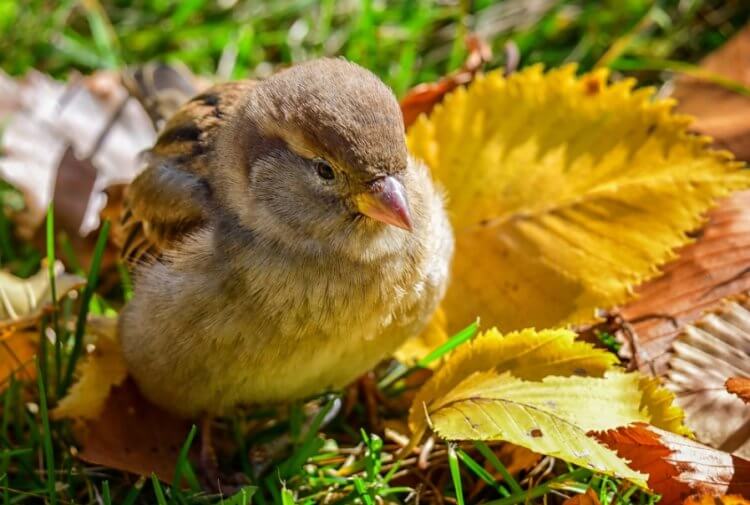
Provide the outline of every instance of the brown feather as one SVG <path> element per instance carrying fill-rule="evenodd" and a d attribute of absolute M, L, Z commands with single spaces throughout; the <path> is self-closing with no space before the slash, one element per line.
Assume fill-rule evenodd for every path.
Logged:
<path fill-rule="evenodd" d="M 255 85 L 254 81 L 246 80 L 215 85 L 186 103 L 169 119 L 152 149 L 147 154 L 148 165 L 126 191 L 124 211 L 121 218 L 121 256 L 127 265 L 132 267 L 143 261 L 158 259 L 164 250 L 180 238 L 193 231 L 204 222 L 205 205 L 196 196 L 192 189 L 202 185 L 210 191 L 207 180 L 212 166 L 208 161 L 212 155 L 219 130 L 245 95 Z"/>

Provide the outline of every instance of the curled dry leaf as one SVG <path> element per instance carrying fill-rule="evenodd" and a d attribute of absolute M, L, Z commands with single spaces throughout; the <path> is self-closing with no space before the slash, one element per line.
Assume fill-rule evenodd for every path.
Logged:
<path fill-rule="evenodd" d="M 89 324 L 89 328 L 94 328 L 96 337 L 89 342 L 87 356 L 81 360 L 77 370 L 78 378 L 65 397 L 61 399 L 57 406 L 52 412 L 53 418 L 96 419 L 100 416 L 112 388 L 121 384 L 127 378 L 127 370 L 117 335 L 115 319 L 100 318 L 96 324 Z"/>
<path fill-rule="evenodd" d="M 717 145 L 733 152 L 739 159 L 750 161 L 750 97 L 723 86 L 690 76 L 684 76 L 677 79 L 673 95 L 678 101 L 678 111 L 695 116 L 696 121 L 692 126 L 693 130 L 713 137 Z M 750 82 L 750 24 L 728 42 L 701 62 L 701 69 L 749 86 Z"/>
<path fill-rule="evenodd" d="M 442 78 L 437 82 L 420 84 L 409 90 L 400 103 L 405 125 L 407 128 L 416 120 L 419 115 L 424 113 L 429 114 L 437 103 L 441 102 L 443 97 L 461 85 L 465 85 L 472 81 L 475 75 L 492 57 L 491 48 L 482 38 L 475 34 L 471 34 L 466 39 L 468 54 L 466 61 L 460 69 Z"/>
<path fill-rule="evenodd" d="M 652 490 L 662 495 L 660 504 L 669 505 L 681 503 L 687 497 L 696 493 L 705 493 L 711 495 L 739 494 L 743 496 L 750 496 L 750 461 L 716 450 L 692 440 L 642 423 L 638 423 L 631 426 L 592 434 L 599 440 L 615 451 L 622 457 L 630 461 L 630 466 L 649 475 L 648 485 Z"/>
<path fill-rule="evenodd" d="M 726 389 L 728 392 L 736 395 L 746 403 L 750 403 L 750 378 L 744 377 L 730 377 L 725 384 Z"/>
<path fill-rule="evenodd" d="M 687 118 L 671 114 L 672 102 L 654 100 L 650 89 L 633 90 L 634 82 L 628 79 L 609 85 L 604 71 L 576 77 L 573 66 L 543 72 L 540 67 L 531 67 L 505 78 L 498 72 L 478 76 L 468 88 L 459 88 L 434 109 L 430 117 L 421 116 L 407 132 L 409 151 L 428 165 L 437 181 L 446 188 L 457 243 L 452 278 L 443 306 L 451 333 L 479 316 L 484 323 L 508 330 L 534 326 L 550 327 L 593 320 L 595 308 L 608 308 L 624 302 L 632 295 L 632 287 L 657 274 L 655 266 L 675 257 L 673 250 L 689 241 L 684 232 L 697 228 L 717 198 L 750 186 L 750 175 L 726 153 L 709 150 L 707 140 L 687 133 Z"/>
<path fill-rule="evenodd" d="M 22 279 L 4 271 L 0 271 L 0 328 L 27 321 L 32 321 L 41 316 L 42 310 L 52 302 L 52 295 L 49 274 L 47 268 L 43 265 L 39 272 L 27 279 Z M 67 293 L 85 284 L 85 280 L 78 276 L 65 273 L 63 263 L 55 262 L 55 276 L 56 292 L 58 300 L 62 299 Z"/>
<path fill-rule="evenodd" d="M 728 376 L 750 376 L 750 301 L 744 296 L 741 300 L 728 302 L 719 310 L 705 316 L 696 323 L 685 326 L 681 334 L 674 343 L 665 380 L 665 385 L 676 394 L 678 404 L 685 410 L 687 425 L 694 430 L 700 441 L 723 450 L 750 458 L 750 406 L 724 388 Z"/>
<path fill-rule="evenodd" d="M 47 206 L 54 196 L 56 216 L 71 234 L 85 235 L 99 227 L 99 214 L 106 204 L 105 190 L 108 186 L 130 182 L 140 169 L 139 154 L 153 143 L 155 132 L 149 118 L 135 99 L 131 98 L 114 73 L 100 73 L 88 78 L 78 78 L 65 85 L 33 71 L 13 88 L 12 113 L 2 136 L 2 157 L 0 161 L 0 177 L 13 184 L 24 194 L 27 208 L 18 218 L 22 235 L 30 238 L 43 220 Z"/>
<path fill-rule="evenodd" d="M 100 465 L 145 476 L 155 473 L 159 479 L 168 483 L 172 482 L 180 448 L 189 432 L 189 424 L 152 405 L 142 397 L 132 380 L 128 379 L 122 384 L 113 388 L 100 415 L 95 419 L 76 423 L 76 436 L 82 447 L 78 457 L 94 465 Z"/>

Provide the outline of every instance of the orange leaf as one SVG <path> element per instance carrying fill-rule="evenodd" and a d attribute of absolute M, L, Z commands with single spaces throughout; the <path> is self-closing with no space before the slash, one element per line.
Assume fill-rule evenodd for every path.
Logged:
<path fill-rule="evenodd" d="M 473 80 L 475 74 L 491 59 L 492 53 L 490 47 L 478 35 L 472 34 L 467 37 L 466 42 L 468 50 L 468 56 L 462 67 L 458 70 L 442 78 L 437 82 L 420 84 L 408 91 L 401 101 L 401 109 L 407 129 L 417 118 L 422 113 L 429 113 L 436 104 L 442 101 L 443 97 L 459 86 L 467 84 Z"/>
<path fill-rule="evenodd" d="M 750 378 L 740 377 L 730 377 L 725 384 L 727 391 L 736 395 L 742 399 L 746 403 L 750 403 Z"/>
<path fill-rule="evenodd" d="M 713 496 L 708 494 L 704 494 L 700 495 L 692 496 L 683 501 L 683 505 L 750 505 L 750 500 L 738 495 Z"/>
<path fill-rule="evenodd" d="M 0 392 L 6 389 L 10 382 L 11 375 L 15 375 L 16 379 L 23 380 L 31 380 L 35 378 L 36 374 L 36 368 L 34 362 L 34 357 L 37 351 L 37 346 L 38 336 L 37 332 L 25 331 L 10 331 L 5 334 L 0 336 Z"/>
<path fill-rule="evenodd" d="M 637 423 L 626 427 L 591 434 L 601 442 L 617 452 L 619 456 L 628 459 L 632 468 L 638 471 L 649 474 L 648 485 L 654 491 L 662 495 L 661 505 L 677 504 L 692 494 L 703 493 L 718 495 L 737 493 L 744 495 L 750 495 L 750 461 L 716 450 L 692 440 L 642 423 Z"/>
<path fill-rule="evenodd" d="M 83 448 L 79 455 L 81 459 L 92 464 L 105 466 L 145 476 L 156 474 L 158 478 L 167 483 L 172 481 L 179 451 L 189 431 L 189 423 L 157 408 L 143 398 L 131 379 L 121 385 L 113 388 L 102 412 L 98 419 L 79 423 L 77 427 L 77 436 Z"/>
<path fill-rule="evenodd" d="M 563 503 L 563 505 L 600 505 L 599 499 L 593 489 L 589 488 L 586 493 L 577 495 L 567 499 Z"/>

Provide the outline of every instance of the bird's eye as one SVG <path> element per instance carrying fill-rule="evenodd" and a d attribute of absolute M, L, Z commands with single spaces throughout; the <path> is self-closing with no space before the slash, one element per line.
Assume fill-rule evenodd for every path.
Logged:
<path fill-rule="evenodd" d="M 334 172 L 331 166 L 328 162 L 323 159 L 319 158 L 315 158 L 313 161 L 314 167 L 319 177 L 326 180 L 333 180 L 335 176 Z"/>

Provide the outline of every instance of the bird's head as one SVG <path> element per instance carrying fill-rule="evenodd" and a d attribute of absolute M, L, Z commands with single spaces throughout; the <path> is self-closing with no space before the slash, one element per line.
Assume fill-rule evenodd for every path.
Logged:
<path fill-rule="evenodd" d="M 227 179 L 224 196 L 243 223 L 268 238 L 315 248 L 335 248 L 357 256 L 361 247 L 395 249 L 400 241 L 406 240 L 414 224 L 413 200 L 418 199 L 410 173 L 401 112 L 392 91 L 372 73 L 343 59 L 321 59 L 293 66 L 258 83 L 232 118 L 228 132 L 222 138 L 224 155 L 220 163 Z"/>

